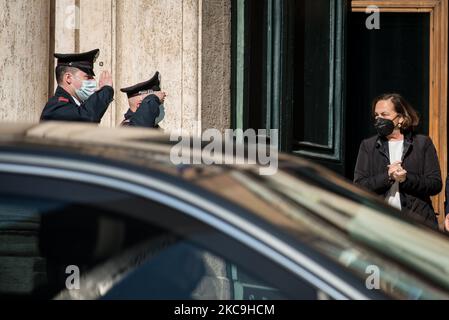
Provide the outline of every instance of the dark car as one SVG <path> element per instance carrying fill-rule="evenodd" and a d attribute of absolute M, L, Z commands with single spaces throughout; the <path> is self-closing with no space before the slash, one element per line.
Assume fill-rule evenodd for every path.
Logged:
<path fill-rule="evenodd" d="M 406 217 L 377 198 L 355 187 L 324 168 L 298 158 L 280 154 L 277 174 L 260 176 L 257 165 L 174 165 L 169 156 L 174 143 L 158 131 L 128 128 L 108 129 L 83 124 L 45 123 L 37 125 L 2 125 L 0 132 L 0 298 L 36 299 L 247 299 L 449 299 L 449 242 L 446 236 Z"/>

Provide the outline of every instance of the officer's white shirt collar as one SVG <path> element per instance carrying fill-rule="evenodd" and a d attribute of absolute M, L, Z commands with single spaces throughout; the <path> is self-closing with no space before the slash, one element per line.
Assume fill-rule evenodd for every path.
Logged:
<path fill-rule="evenodd" d="M 81 106 L 81 103 L 76 97 L 72 96 L 73 99 L 77 105 L 77 106 Z"/>

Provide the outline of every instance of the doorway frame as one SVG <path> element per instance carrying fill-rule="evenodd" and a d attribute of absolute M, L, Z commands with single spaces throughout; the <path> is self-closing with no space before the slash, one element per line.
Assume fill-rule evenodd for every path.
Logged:
<path fill-rule="evenodd" d="M 437 150 L 442 176 L 443 188 L 440 194 L 432 198 L 433 205 L 438 214 L 440 228 L 443 228 L 444 220 L 445 183 L 447 174 L 447 128 L 448 60 L 448 0 L 392 0 L 388 1 L 374 0 L 353 0 L 351 3 L 351 12 L 365 12 L 368 6 L 373 5 L 378 7 L 380 13 L 384 12 L 407 13 L 430 13 L 430 32 L 429 37 L 430 41 L 429 64 L 429 134 Z"/>

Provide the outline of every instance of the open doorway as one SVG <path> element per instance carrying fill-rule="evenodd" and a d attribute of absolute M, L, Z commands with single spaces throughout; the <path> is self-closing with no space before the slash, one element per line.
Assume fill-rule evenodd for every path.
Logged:
<path fill-rule="evenodd" d="M 418 132 L 429 135 L 429 13 L 383 13 L 381 17 L 381 28 L 370 30 L 366 28 L 365 23 L 367 17 L 365 13 L 356 12 L 351 14 L 349 29 L 348 74 L 347 117 L 346 135 L 347 139 L 346 150 L 346 176 L 352 180 L 359 146 L 362 140 L 374 135 L 373 118 L 371 111 L 371 103 L 373 99 L 383 93 L 399 93 L 407 99 L 420 114 L 421 122 Z"/>
<path fill-rule="evenodd" d="M 434 1 L 402 0 L 393 1 L 373 0 L 352 0 L 349 29 L 348 61 L 347 128 L 346 132 L 347 142 L 345 151 L 346 159 L 346 175 L 351 178 L 360 141 L 374 133 L 372 127 L 372 116 L 369 111 L 371 100 L 380 93 L 396 91 L 404 95 L 421 114 L 421 125 L 419 132 L 429 135 L 434 142 L 439 158 L 443 181 L 446 179 L 448 169 L 447 154 L 447 106 L 448 58 L 448 0 Z M 368 30 L 365 22 L 374 7 L 379 17 L 378 29 Z M 444 190 L 432 199 L 434 207 L 438 213 L 444 212 Z M 444 215 L 439 214 L 440 227 L 443 223 Z"/>

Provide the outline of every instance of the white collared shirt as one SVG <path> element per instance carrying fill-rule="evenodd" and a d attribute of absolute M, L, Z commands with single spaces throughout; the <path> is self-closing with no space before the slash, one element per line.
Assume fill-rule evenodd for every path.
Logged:
<path fill-rule="evenodd" d="M 76 97 L 72 96 L 73 99 L 79 108 L 80 105 L 81 107 L 81 103 Z"/>
<path fill-rule="evenodd" d="M 388 204 L 401 210 L 401 205 L 399 187 L 399 182 L 396 181 L 391 187 L 386 197 Z M 389 141 L 389 150 L 390 164 L 396 161 L 401 161 L 402 157 L 403 149 L 403 141 Z"/>

